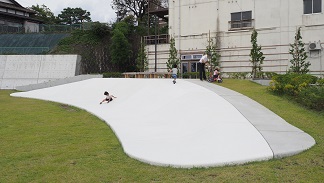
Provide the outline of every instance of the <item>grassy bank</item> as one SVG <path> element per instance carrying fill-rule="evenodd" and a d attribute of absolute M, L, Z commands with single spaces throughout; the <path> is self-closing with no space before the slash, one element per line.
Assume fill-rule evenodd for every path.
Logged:
<path fill-rule="evenodd" d="M 269 94 L 264 87 L 246 80 L 225 80 L 221 85 L 230 88 L 248 96 L 272 110 L 288 122 L 308 133 L 315 138 L 317 144 L 313 148 L 295 156 L 263 162 L 250 163 L 245 165 L 209 168 L 179 169 L 168 167 L 151 166 L 128 157 L 124 153 L 116 136 L 106 124 L 96 117 L 82 110 L 72 107 L 55 103 L 37 100 L 11 97 L 8 95 L 15 91 L 0 90 L 0 182 L 320 182 L 324 180 L 324 114 L 309 111 L 288 100 Z"/>

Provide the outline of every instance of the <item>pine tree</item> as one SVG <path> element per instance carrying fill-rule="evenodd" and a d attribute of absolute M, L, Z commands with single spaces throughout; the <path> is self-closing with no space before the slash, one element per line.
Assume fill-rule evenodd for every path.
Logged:
<path fill-rule="evenodd" d="M 251 48 L 250 55 L 251 58 L 250 62 L 252 63 L 252 78 L 257 78 L 260 73 L 262 72 L 262 68 L 261 63 L 262 65 L 265 58 L 264 56 L 263 58 L 263 53 L 261 50 L 261 45 L 260 47 L 257 43 L 257 38 L 258 34 L 256 30 L 254 29 L 251 36 L 252 50 Z"/>
<path fill-rule="evenodd" d="M 177 49 L 175 47 L 175 39 L 172 37 L 171 36 L 170 42 L 169 57 L 167 62 L 166 63 L 168 71 L 170 71 L 173 67 L 173 65 L 177 65 L 178 67 L 180 65 L 180 61 L 178 57 L 177 59 Z"/>
<path fill-rule="evenodd" d="M 292 72 L 300 74 L 305 74 L 310 71 L 309 70 L 308 67 L 311 65 L 310 62 L 306 62 L 307 56 L 304 46 L 305 45 L 302 41 L 301 31 L 301 27 L 299 27 L 296 33 L 294 43 L 292 44 L 290 44 L 291 49 L 290 47 L 289 53 L 292 55 L 292 59 L 290 61 L 292 65 L 290 67 L 290 72 Z"/>

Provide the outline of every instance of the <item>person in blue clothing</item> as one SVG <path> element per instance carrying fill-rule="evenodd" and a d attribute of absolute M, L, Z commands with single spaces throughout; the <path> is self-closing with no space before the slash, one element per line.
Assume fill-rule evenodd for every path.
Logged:
<path fill-rule="evenodd" d="M 176 82 L 178 69 L 177 70 L 177 66 L 178 65 L 174 64 L 172 70 L 172 77 L 174 80 L 173 79 L 173 84 L 177 83 Z"/>

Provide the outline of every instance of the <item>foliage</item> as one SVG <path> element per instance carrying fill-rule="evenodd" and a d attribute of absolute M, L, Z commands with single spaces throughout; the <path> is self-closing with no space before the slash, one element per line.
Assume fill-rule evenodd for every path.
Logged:
<path fill-rule="evenodd" d="M 132 14 L 137 18 L 141 20 L 147 11 L 147 0 L 113 0 L 112 4 L 112 8 L 117 11 L 116 12 L 118 21 L 120 21 L 129 15 Z"/>
<path fill-rule="evenodd" d="M 300 74 L 305 74 L 309 72 L 309 71 L 308 67 L 311 65 L 310 62 L 306 62 L 307 56 L 304 45 L 305 45 L 302 41 L 301 31 L 301 27 L 299 27 L 295 35 L 295 40 L 293 44 L 290 44 L 291 49 L 290 47 L 289 53 L 292 55 L 292 59 L 290 61 L 292 65 L 290 67 L 290 72 L 292 72 Z"/>
<path fill-rule="evenodd" d="M 316 84 L 322 86 L 324 86 L 324 78 L 320 78 L 318 79 Z"/>
<path fill-rule="evenodd" d="M 104 73 L 103 74 L 103 78 L 124 78 L 124 77 L 123 73 L 117 72 L 106 72 Z"/>
<path fill-rule="evenodd" d="M 297 102 L 306 107 L 312 109 L 319 111 L 324 111 L 324 86 L 309 86 L 311 87 L 302 88 L 298 95 L 296 99 Z"/>
<path fill-rule="evenodd" d="M 229 76 L 229 78 L 238 79 L 245 79 L 249 77 L 250 73 L 248 72 L 234 72 L 232 73 L 227 73 Z"/>
<path fill-rule="evenodd" d="M 126 72 L 129 68 L 130 60 L 132 52 L 131 50 L 131 46 L 126 36 L 127 36 L 128 30 L 127 24 L 124 22 L 118 22 L 113 31 L 113 35 L 112 35 L 110 48 L 111 56 L 111 60 L 112 62 L 116 67 L 118 71 Z"/>
<path fill-rule="evenodd" d="M 112 8 L 117 11 L 116 12 L 118 21 L 120 21 L 124 19 L 126 17 L 133 14 L 138 21 L 143 21 L 143 19 L 147 13 L 149 8 L 148 3 L 150 3 L 150 7 L 159 6 L 161 6 L 167 2 L 164 0 L 113 0 L 112 3 Z"/>
<path fill-rule="evenodd" d="M 138 55 L 136 60 L 137 64 L 136 66 L 137 66 L 138 71 L 143 72 L 147 70 L 148 70 L 148 60 L 145 48 L 145 44 L 141 41 L 141 45 L 139 50 L 138 51 Z"/>
<path fill-rule="evenodd" d="M 261 64 L 262 65 L 265 58 L 263 55 L 263 53 L 261 50 L 261 45 L 260 47 L 257 43 L 257 38 L 258 34 L 256 30 L 254 29 L 252 33 L 251 38 L 252 48 L 250 52 L 250 57 L 251 57 L 250 61 L 252 64 L 252 73 L 251 71 L 252 78 L 257 78 L 257 77 L 262 70 Z"/>
<path fill-rule="evenodd" d="M 90 14 L 91 13 L 87 11 L 82 9 L 83 8 L 73 8 L 67 7 L 69 8 L 64 8 L 58 16 L 59 20 L 60 18 L 61 23 L 66 24 L 70 24 L 68 25 L 75 24 L 81 24 L 84 22 L 91 22 Z"/>
<path fill-rule="evenodd" d="M 54 14 L 47 6 L 43 5 L 39 6 L 38 3 L 35 7 L 35 5 L 32 5 L 32 7 L 28 8 L 36 12 L 36 14 L 32 16 L 32 17 L 42 21 L 44 25 L 45 24 L 54 24 L 58 23 L 59 20 L 54 15 Z"/>
<path fill-rule="evenodd" d="M 318 85 L 317 87 L 316 83 L 318 83 L 318 78 L 314 76 L 306 74 L 289 73 L 284 75 L 278 75 L 273 77 L 273 80 L 268 88 L 268 90 L 277 94 L 289 96 L 293 100 L 302 105 L 311 109 L 317 110 L 319 111 L 324 110 L 324 86 Z"/>
<path fill-rule="evenodd" d="M 93 22 L 91 26 L 91 30 L 92 30 L 91 32 L 92 34 L 100 39 L 103 37 L 104 37 L 110 34 L 110 27 L 105 24 L 104 24 L 97 22 Z"/>
<path fill-rule="evenodd" d="M 189 79 L 195 79 L 199 78 L 199 73 L 197 72 L 186 72 L 188 73 L 183 73 L 182 76 L 182 78 Z"/>
<path fill-rule="evenodd" d="M 268 89 L 273 92 L 280 95 L 285 94 L 287 94 L 293 96 L 297 96 L 299 92 L 302 88 L 308 87 L 311 84 L 315 84 L 317 80 L 317 77 L 315 76 L 310 75 L 306 74 L 288 73 L 289 74 L 279 75 L 273 76 L 272 81 Z"/>
<path fill-rule="evenodd" d="M 73 31 L 70 36 L 65 38 L 60 41 L 58 45 L 51 53 L 54 54 L 78 54 L 82 56 L 81 65 L 82 74 L 99 73 L 115 70 L 110 61 L 110 52 L 109 48 L 111 35 L 110 27 L 104 24 L 94 23 L 91 29 L 86 31 L 78 30 Z"/>
<path fill-rule="evenodd" d="M 82 73 L 99 73 L 116 71 L 121 72 L 127 71 L 131 72 L 136 70 L 136 63 L 137 53 L 140 47 L 140 43 L 139 39 L 143 33 L 143 29 L 134 26 L 134 18 L 131 15 L 122 21 L 111 25 L 94 22 L 89 26 L 90 30 L 77 30 L 72 32 L 70 37 L 61 40 L 57 48 L 51 53 L 68 54 L 79 54 L 82 58 Z"/>
<path fill-rule="evenodd" d="M 178 57 L 178 52 L 175 46 L 175 39 L 172 37 L 171 36 L 170 42 L 169 57 L 167 63 L 166 61 L 167 69 L 168 71 L 172 70 L 173 66 L 173 65 L 177 65 L 179 69 L 180 61 L 180 59 Z"/>
<path fill-rule="evenodd" d="M 216 43 L 213 42 L 213 39 L 209 39 L 208 41 L 207 39 L 208 45 L 206 47 L 206 54 L 210 56 L 211 71 L 213 71 L 215 67 L 219 66 L 220 54 L 216 51 L 217 47 Z"/>

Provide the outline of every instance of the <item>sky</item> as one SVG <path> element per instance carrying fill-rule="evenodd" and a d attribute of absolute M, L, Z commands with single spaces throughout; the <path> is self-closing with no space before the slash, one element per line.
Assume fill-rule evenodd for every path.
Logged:
<path fill-rule="evenodd" d="M 98 21 L 103 23 L 107 23 L 115 21 L 116 17 L 115 11 L 111 8 L 111 4 L 112 0 L 16 0 L 16 3 L 17 2 L 24 7 L 30 7 L 33 5 L 40 5 L 40 6 L 44 4 L 46 6 L 53 12 L 55 16 L 58 16 L 64 8 L 70 7 L 71 8 L 82 8 L 82 9 L 90 12 L 90 16 L 93 22 L 94 22 Z"/>

